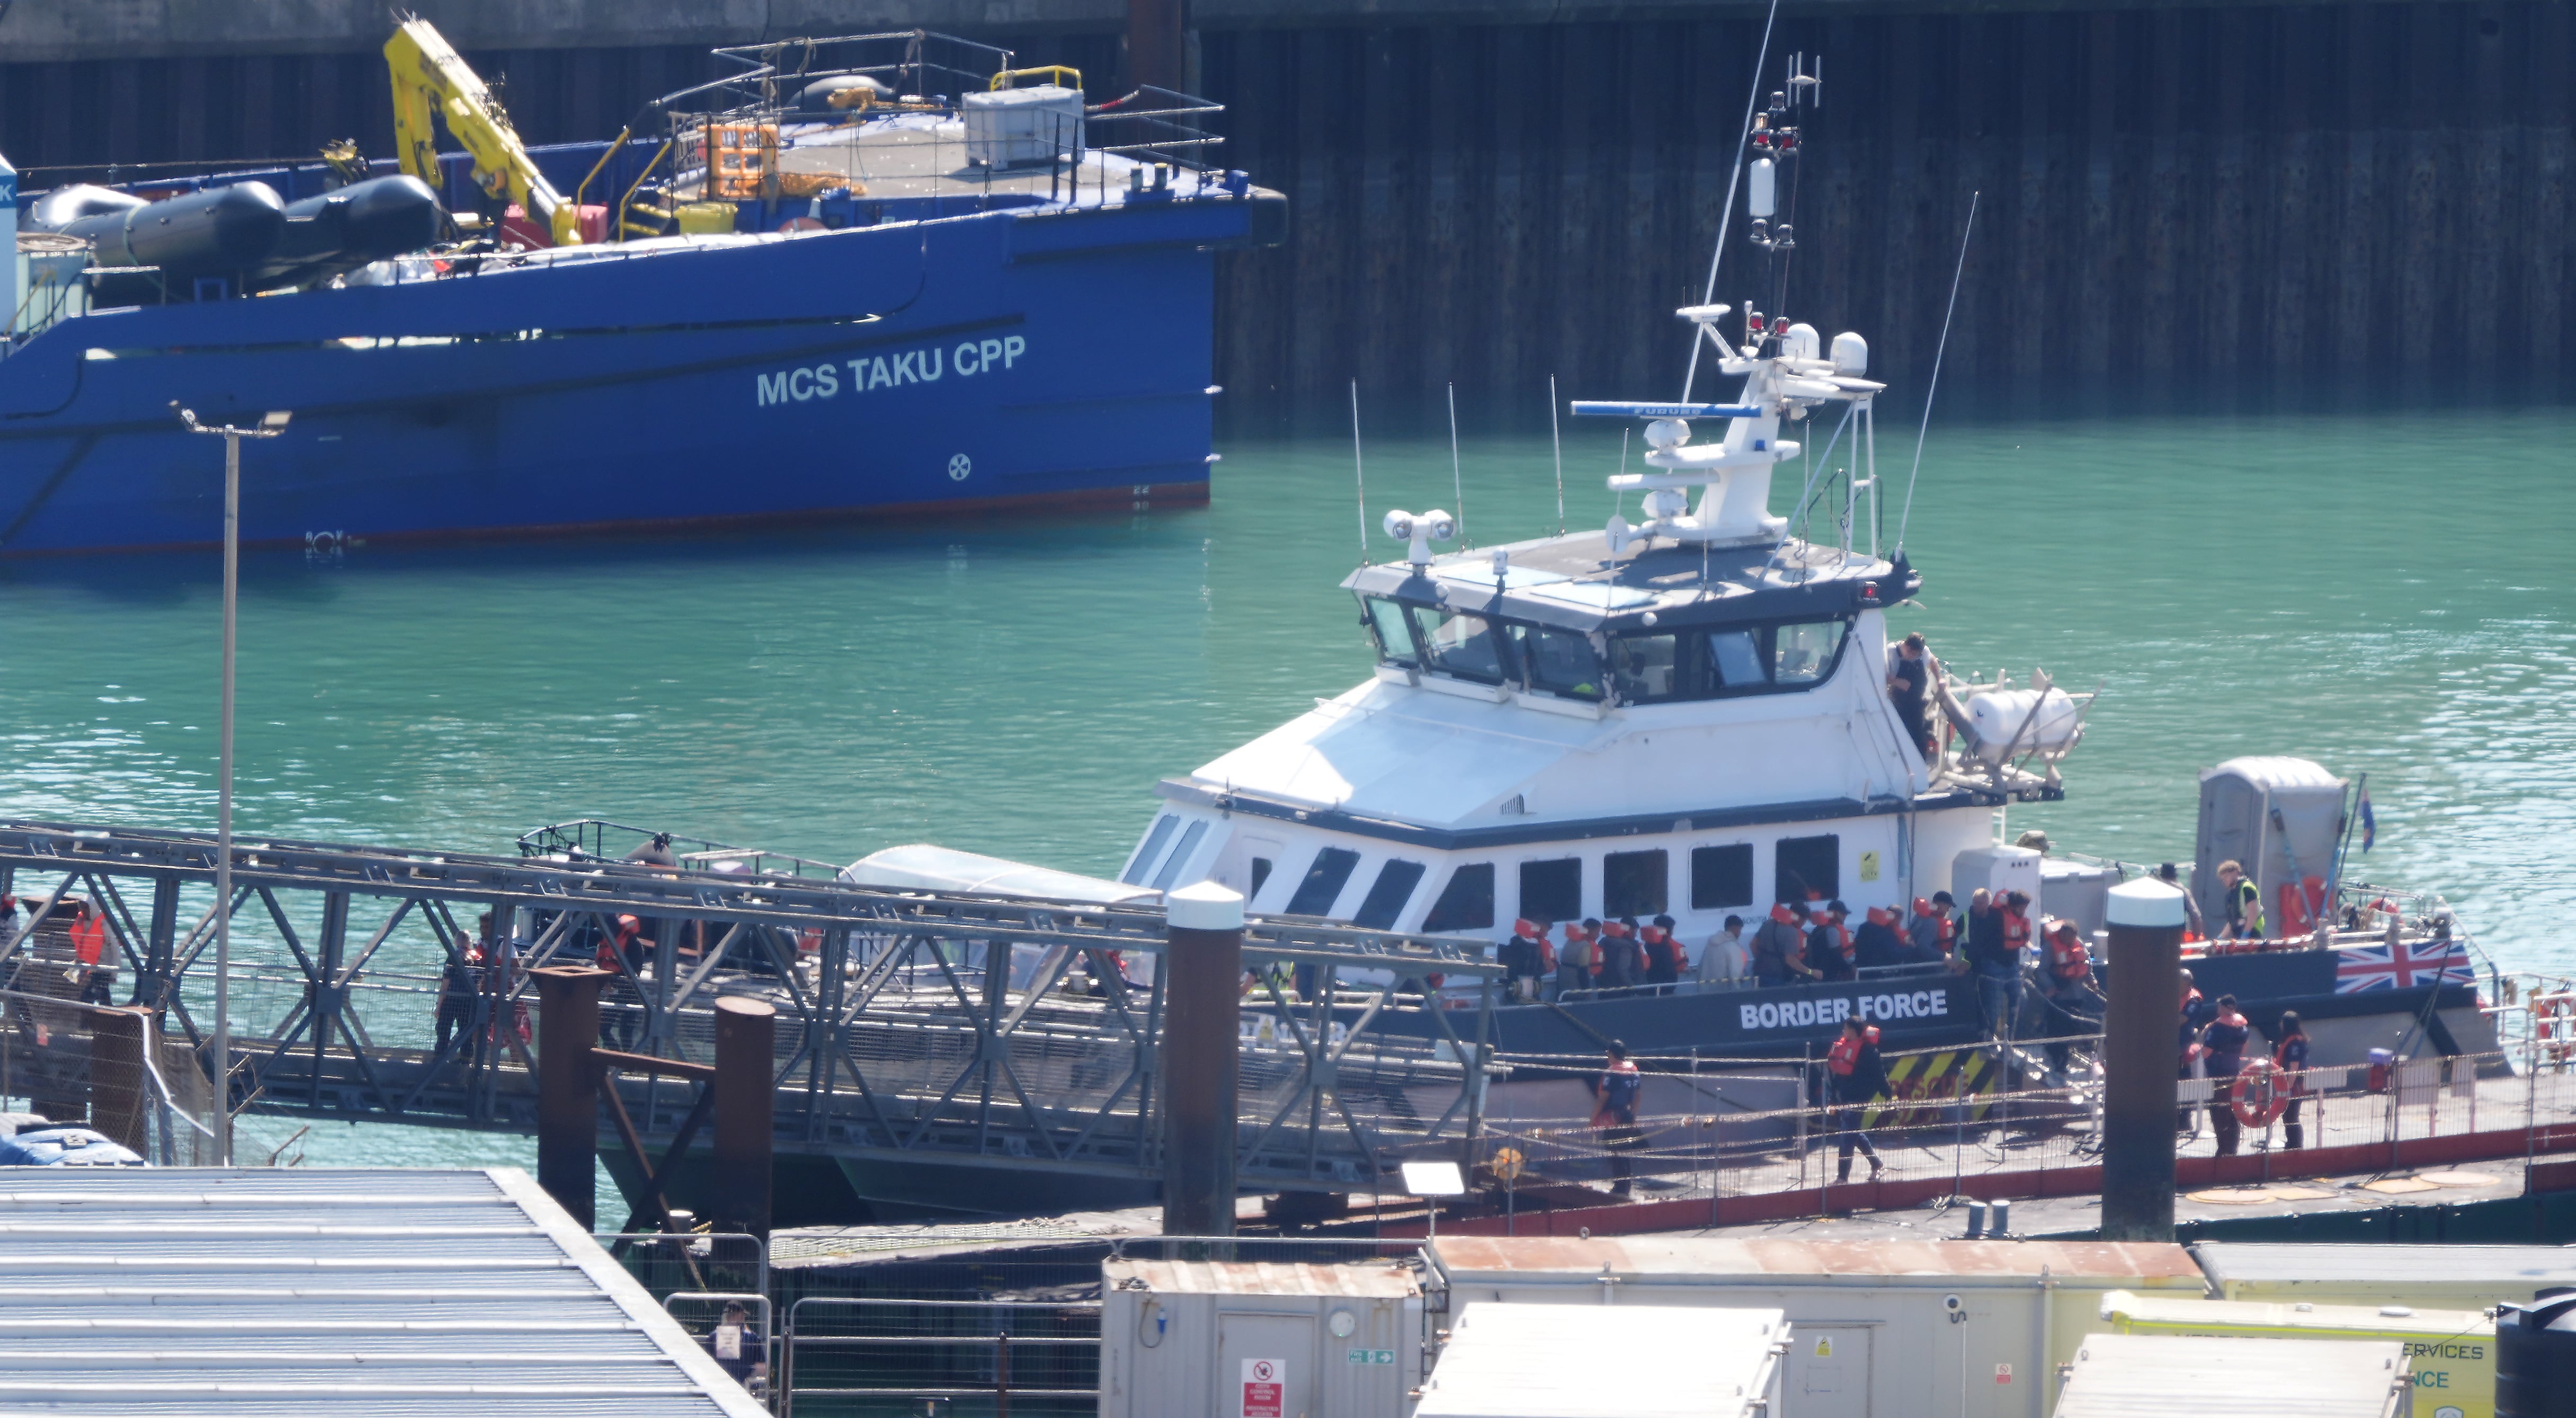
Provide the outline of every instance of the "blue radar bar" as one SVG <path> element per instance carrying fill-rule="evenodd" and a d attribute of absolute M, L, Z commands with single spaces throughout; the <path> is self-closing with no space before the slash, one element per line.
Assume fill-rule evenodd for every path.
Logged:
<path fill-rule="evenodd" d="M 1679 403 L 1653 403 L 1610 401 L 1573 401 L 1570 410 L 1576 416 L 1637 417 L 1650 418 L 1731 418 L 1759 416 L 1761 410 L 1749 406 Z"/>

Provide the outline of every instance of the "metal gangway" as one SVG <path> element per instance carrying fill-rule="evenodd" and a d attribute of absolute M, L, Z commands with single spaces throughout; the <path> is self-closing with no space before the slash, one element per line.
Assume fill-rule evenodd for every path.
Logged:
<path fill-rule="evenodd" d="M 1162 1170 L 1156 1055 L 1164 1011 L 1162 909 L 852 886 L 775 855 L 692 850 L 661 866 L 568 847 L 508 855 L 242 837 L 234 843 L 228 1101 L 234 1112 L 536 1132 L 535 968 L 593 962 L 629 916 L 650 950 L 612 982 L 601 1014 L 607 1047 L 702 1065 L 712 1058 L 716 999 L 750 994 L 775 1006 L 775 1145 L 778 1155 L 1075 1174 L 1148 1183 Z M 1481 1122 L 1495 967 L 1472 944 L 1258 916 L 1247 923 L 1237 1173 L 1248 1190 L 1370 1191 L 1408 1158 L 1471 1158 Z M 0 887 L 30 906 L 0 938 L 0 988 L 139 1006 L 210 1076 L 216 842 L 210 832 L 0 821 Z M 14 1095 L 80 1096 L 89 1041 L 70 1013 L 9 1010 L 0 1031 Z M 689 1125 L 690 1090 L 638 1070 L 616 1079 L 619 1102 L 644 1138 L 668 1140 Z M 69 930 L 83 904 L 106 923 L 104 950 L 85 962 Z"/>

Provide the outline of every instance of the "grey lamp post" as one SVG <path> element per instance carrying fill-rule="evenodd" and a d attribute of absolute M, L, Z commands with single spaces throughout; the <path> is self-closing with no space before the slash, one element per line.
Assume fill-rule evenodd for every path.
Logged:
<path fill-rule="evenodd" d="M 233 1134 L 229 1085 L 231 1039 L 229 1013 L 229 923 L 232 901 L 232 822 L 237 590 L 238 583 L 240 442 L 244 438 L 271 438 L 283 433 L 292 415 L 285 411 L 266 412 L 256 427 L 204 426 L 193 413 L 173 402 L 171 406 L 187 431 L 224 437 L 226 446 L 223 547 L 222 639 L 219 750 L 215 1016 L 213 1050 L 215 1089 L 217 1166 L 233 1166 Z"/>

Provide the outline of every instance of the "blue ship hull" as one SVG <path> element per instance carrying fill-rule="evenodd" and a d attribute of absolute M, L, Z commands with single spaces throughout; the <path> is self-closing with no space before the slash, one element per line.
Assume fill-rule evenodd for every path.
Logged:
<path fill-rule="evenodd" d="M 190 546 L 221 539 L 222 455 L 215 441 L 180 429 L 173 402 L 210 424 L 293 410 L 288 434 L 244 449 L 242 535 L 250 543 L 486 536 L 813 520 L 992 505 L 1161 505 L 1205 500 L 1210 452 L 1212 249 L 1275 240 L 1280 199 L 1259 190 L 1104 207 L 1007 210 L 726 245 L 668 248 L 403 284 L 95 312 L 55 324 L 0 363 L 0 556 Z"/>

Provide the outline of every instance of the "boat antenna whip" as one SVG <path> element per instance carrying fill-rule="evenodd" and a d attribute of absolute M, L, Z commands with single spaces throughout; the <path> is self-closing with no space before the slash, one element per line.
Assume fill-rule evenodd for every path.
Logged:
<path fill-rule="evenodd" d="M 1554 453 L 1557 509 L 1559 514 L 1559 536 L 1564 535 L 1566 525 L 1563 486 L 1561 430 L 1559 419 L 1556 377 L 1551 373 L 1550 382 L 1551 433 Z"/>
<path fill-rule="evenodd" d="M 1358 526 L 1360 545 L 1360 567 L 1365 568 L 1368 563 L 1368 523 L 1365 504 L 1364 469 L 1362 458 L 1357 386 L 1355 378 L 1350 385 L 1354 454 L 1355 486 L 1358 498 Z"/>
<path fill-rule="evenodd" d="M 1745 115 L 1738 129 L 1738 149 L 1724 201 L 1721 207 L 1719 228 L 1701 302 L 1705 306 L 1713 301 L 1722 255 L 1726 245 L 1726 234 L 1744 165 L 1745 136 L 1750 130 L 1751 120 L 1762 91 L 1769 44 L 1776 20 L 1780 0 L 1771 0 L 1749 90 Z M 1692 349 L 1681 402 L 1690 402 L 1706 328 L 1695 323 L 1692 332 Z"/>
<path fill-rule="evenodd" d="M 1455 405 L 1454 382 L 1447 384 L 1448 411 L 1452 448 L 1453 472 L 1453 488 L 1457 509 L 1457 526 L 1462 545 L 1471 548 L 1474 543 L 1466 540 L 1463 492 L 1463 479 L 1460 461 Z"/>
<path fill-rule="evenodd" d="M 1955 310 L 1957 297 L 1980 194 L 1972 191 L 1971 208 L 1965 225 L 1951 292 L 1929 382 L 1905 501 L 1894 551 L 1898 554 L 1902 553 L 1915 487 L 1940 371 Z"/>

